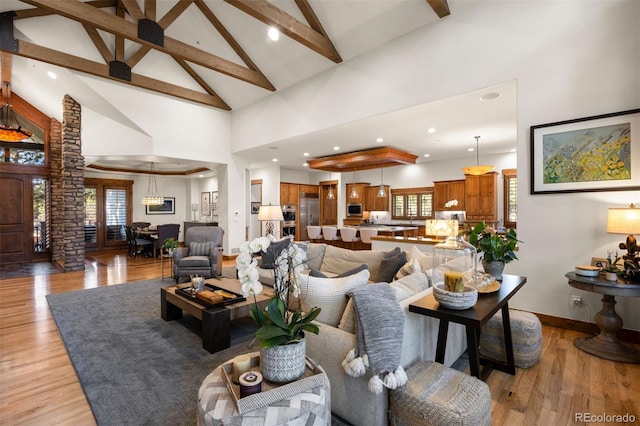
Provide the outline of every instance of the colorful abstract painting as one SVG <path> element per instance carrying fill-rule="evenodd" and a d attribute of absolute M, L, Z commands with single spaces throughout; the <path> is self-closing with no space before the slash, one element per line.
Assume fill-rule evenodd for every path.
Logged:
<path fill-rule="evenodd" d="M 618 124 L 543 135 L 542 141 L 543 181 L 545 184 L 618 180 L 631 179 L 631 124 L 627 122 Z"/>

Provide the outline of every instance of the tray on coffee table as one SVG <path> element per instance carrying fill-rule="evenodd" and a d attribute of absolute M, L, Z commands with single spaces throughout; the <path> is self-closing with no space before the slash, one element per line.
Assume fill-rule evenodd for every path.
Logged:
<path fill-rule="evenodd" d="M 246 299 L 242 294 L 207 283 L 204 284 L 205 289 L 214 292 L 219 291 L 235 296 L 233 297 L 226 297 L 223 295 L 224 299 L 220 302 L 210 303 L 196 296 L 196 294 L 192 293 L 190 284 L 177 286 L 175 292 L 178 295 L 201 305 L 206 308 L 219 307 L 237 303 L 245 301 Z"/>

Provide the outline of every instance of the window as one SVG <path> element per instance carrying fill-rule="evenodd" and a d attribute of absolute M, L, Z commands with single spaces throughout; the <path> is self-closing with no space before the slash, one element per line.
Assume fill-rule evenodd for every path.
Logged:
<path fill-rule="evenodd" d="M 503 169 L 502 173 L 504 177 L 504 189 L 503 194 L 504 198 L 503 202 L 504 208 L 504 226 L 508 228 L 516 228 L 517 224 L 517 169 Z"/>
<path fill-rule="evenodd" d="M 433 187 L 423 187 L 421 188 L 413 188 L 391 189 L 392 205 L 392 219 L 433 219 Z"/>

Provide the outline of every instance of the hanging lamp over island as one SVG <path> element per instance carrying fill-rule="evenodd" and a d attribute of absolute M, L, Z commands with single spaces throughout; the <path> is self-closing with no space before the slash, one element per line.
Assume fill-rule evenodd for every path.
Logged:
<path fill-rule="evenodd" d="M 463 173 L 467 175 L 476 175 L 476 176 L 485 174 L 493 170 L 495 166 L 485 165 L 479 165 L 479 145 L 478 141 L 481 136 L 475 136 L 476 142 L 476 165 L 462 168 Z"/>

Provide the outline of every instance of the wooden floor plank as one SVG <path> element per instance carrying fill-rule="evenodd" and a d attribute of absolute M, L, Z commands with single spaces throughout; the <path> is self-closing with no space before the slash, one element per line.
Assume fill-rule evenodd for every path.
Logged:
<path fill-rule="evenodd" d="M 94 418 L 57 329 L 46 300 L 46 295 L 150 279 L 161 277 L 160 259 L 138 257 L 133 259 L 122 253 L 92 254 L 85 264 L 85 271 L 0 280 L 0 425 L 95 425 Z M 543 338 L 542 361 L 528 369 L 518 369 L 515 377 L 494 369 L 487 382 L 491 391 L 493 425 L 575 425 L 575 412 L 589 412 L 593 414 L 633 414 L 637 423 L 640 416 L 640 365 L 615 363 L 582 352 L 573 345 L 573 340 L 583 335 L 574 331 L 562 330 L 546 326 L 542 328 Z M 225 261 L 226 266 L 234 265 L 234 261 Z"/>

